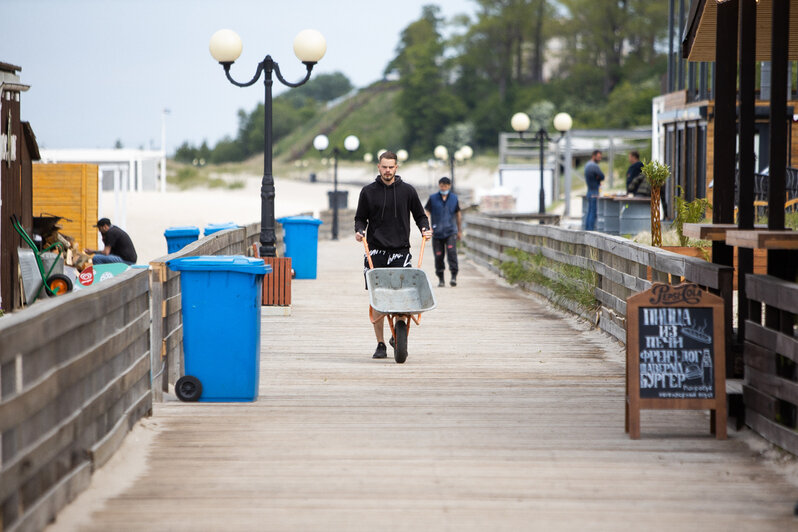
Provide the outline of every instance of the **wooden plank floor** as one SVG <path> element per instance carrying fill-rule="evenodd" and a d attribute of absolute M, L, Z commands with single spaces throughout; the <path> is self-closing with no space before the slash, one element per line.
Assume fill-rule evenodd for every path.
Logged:
<path fill-rule="evenodd" d="M 785 530 L 798 526 L 791 514 L 798 490 L 785 474 L 767 466 L 733 429 L 727 442 L 709 436 L 706 412 L 643 413 L 643 439 L 633 442 L 623 433 L 623 348 L 587 326 L 505 286 L 471 265 L 463 264 L 457 288 L 436 289 L 439 308 L 423 316 L 421 327 L 411 327 L 409 359 L 404 365 L 370 359 L 375 343 L 366 315 L 367 296 L 360 273 L 362 254 L 354 240 L 320 243 L 318 280 L 294 282 L 293 316 L 263 318 L 260 399 L 254 404 L 226 405 L 167 403 L 156 406 L 153 421 L 157 431 L 148 450 L 144 472 L 129 488 L 92 509 L 83 530 L 606 530 L 634 529 Z M 425 267 L 432 277 L 432 253 L 428 247 Z"/>

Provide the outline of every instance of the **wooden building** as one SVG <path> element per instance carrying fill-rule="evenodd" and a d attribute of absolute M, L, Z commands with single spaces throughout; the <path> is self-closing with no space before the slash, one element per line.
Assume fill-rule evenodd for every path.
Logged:
<path fill-rule="evenodd" d="M 737 280 L 737 326 L 734 339 L 744 380 L 742 388 L 747 425 L 783 448 L 798 454 L 798 352 L 795 340 L 798 330 L 798 231 L 786 230 L 787 211 L 792 209 L 790 200 L 798 195 L 796 107 L 798 103 L 797 65 L 798 57 L 798 0 L 693 0 L 683 29 L 680 59 L 671 61 L 671 66 L 681 70 L 689 60 L 688 72 L 712 60 L 714 95 L 707 103 L 707 145 L 707 170 L 712 169 L 712 224 L 695 224 L 685 232 L 690 236 L 712 240 L 712 262 L 732 266 L 734 252 L 738 253 Z M 753 274 L 754 252 L 767 253 L 767 275 Z M 757 227 L 757 201 L 766 199 L 767 225 Z"/>
<path fill-rule="evenodd" d="M 664 94 L 653 101 L 654 157 L 671 166 L 673 176 L 663 192 L 669 207 L 668 217 L 672 217 L 673 198 L 679 186 L 683 187 L 687 200 L 702 197 L 713 199 L 716 113 L 716 89 L 718 85 L 715 42 L 716 38 L 717 0 L 693 0 L 687 9 L 685 0 L 669 0 L 669 49 L 668 72 L 664 85 Z M 770 101 L 772 90 L 769 19 L 772 11 L 772 0 L 761 0 L 756 3 L 758 26 L 756 51 L 755 128 L 755 195 L 757 200 L 767 201 L 767 187 L 770 164 L 769 156 L 770 136 Z M 798 62 L 798 34 L 790 34 L 789 54 L 790 60 L 787 81 L 787 113 L 781 118 L 788 140 L 787 166 L 798 169 Z M 798 197 L 798 170 L 787 169 L 787 192 L 790 197 Z M 798 27 L 798 6 L 790 12 L 791 27 Z"/>
<path fill-rule="evenodd" d="M 0 208 L 0 308 L 7 312 L 18 308 L 21 304 L 22 293 L 20 287 L 17 249 L 22 245 L 21 239 L 10 223 L 10 217 L 15 214 L 29 232 L 32 228 L 32 161 L 40 159 L 39 152 L 33 131 L 29 123 L 21 121 L 20 103 L 21 93 L 28 90 L 29 86 L 22 84 L 18 74 L 22 67 L 0 62 L 0 199 L 1 203 Z"/>

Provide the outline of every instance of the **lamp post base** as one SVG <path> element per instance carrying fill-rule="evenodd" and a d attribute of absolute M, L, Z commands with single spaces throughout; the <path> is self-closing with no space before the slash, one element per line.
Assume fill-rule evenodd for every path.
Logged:
<path fill-rule="evenodd" d="M 270 257 L 276 257 L 276 247 L 273 245 L 266 245 L 262 243 L 259 249 L 259 254 L 261 258 Z"/>

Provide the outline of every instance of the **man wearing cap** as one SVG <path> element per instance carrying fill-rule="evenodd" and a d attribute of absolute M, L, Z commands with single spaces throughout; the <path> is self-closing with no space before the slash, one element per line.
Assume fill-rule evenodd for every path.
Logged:
<path fill-rule="evenodd" d="M 92 259 L 93 264 L 124 263 L 130 265 L 135 263 L 137 259 L 137 254 L 131 239 L 129 235 L 119 227 L 113 226 L 108 218 L 101 218 L 96 225 L 101 234 L 105 249 L 99 250 L 84 249 L 85 253 L 94 255 Z"/>
<path fill-rule="evenodd" d="M 450 285 L 453 287 L 457 285 L 456 278 L 458 271 L 457 248 L 457 240 L 462 238 L 462 215 L 459 205 L 458 197 L 451 190 L 451 180 L 447 177 L 442 177 L 439 181 L 439 192 L 430 196 L 424 208 L 431 222 L 433 233 L 432 241 L 435 258 L 435 264 L 436 274 L 439 280 L 438 287 L 444 287 L 445 258 L 448 258 L 449 269 L 451 274 Z"/>

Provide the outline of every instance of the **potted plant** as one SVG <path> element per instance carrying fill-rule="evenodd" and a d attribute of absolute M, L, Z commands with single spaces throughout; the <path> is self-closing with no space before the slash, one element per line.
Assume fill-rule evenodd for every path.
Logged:
<path fill-rule="evenodd" d="M 684 255 L 710 260 L 711 248 L 706 241 L 694 240 L 691 241 L 683 232 L 683 227 L 685 223 L 698 223 L 705 219 L 707 210 L 712 208 L 711 203 L 705 198 L 697 198 L 689 202 L 685 200 L 683 187 L 677 185 L 678 195 L 674 198 L 675 213 L 672 225 L 678 236 L 679 246 L 663 246 L 664 249 Z"/>
<path fill-rule="evenodd" d="M 655 160 L 653 160 L 643 165 L 642 172 L 646 178 L 651 188 L 651 246 L 662 247 L 661 221 L 660 212 L 660 198 L 661 188 L 671 175 L 670 167 Z"/>

